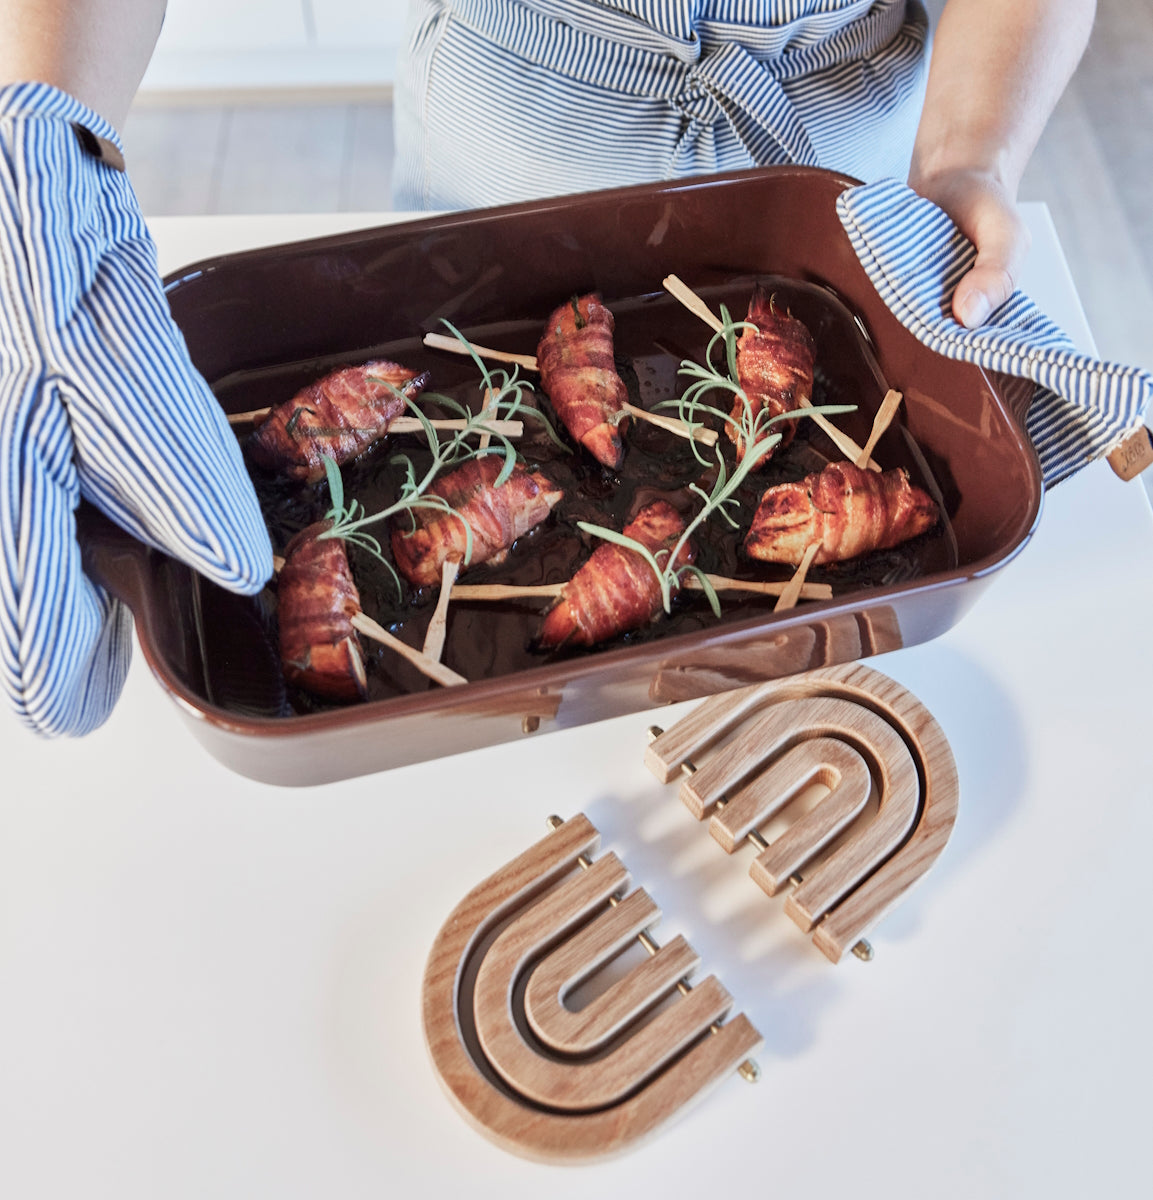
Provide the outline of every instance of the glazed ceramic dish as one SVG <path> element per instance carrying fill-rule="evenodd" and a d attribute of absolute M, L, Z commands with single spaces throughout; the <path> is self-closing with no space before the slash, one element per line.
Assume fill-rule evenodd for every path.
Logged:
<path fill-rule="evenodd" d="M 774 615 L 771 597 L 726 597 L 719 621 L 704 602 L 678 606 L 674 617 L 593 650 L 540 652 L 531 635 L 541 604 L 453 605 L 444 660 L 471 680 L 466 686 L 440 688 L 380 653 L 370 659 L 369 701 L 344 707 L 318 705 L 285 686 L 276 650 L 274 589 L 253 600 L 225 594 L 174 561 L 140 546 L 89 509 L 80 514 L 87 569 L 132 607 L 147 661 L 211 753 L 240 773 L 281 785 L 325 782 L 529 736 L 916 644 L 948 630 L 1028 539 L 1039 516 L 1043 483 L 1023 427 L 1029 392 L 927 351 L 888 313 L 859 265 L 834 213 L 836 196 L 853 181 L 817 169 L 773 168 L 462 213 L 220 258 L 186 268 L 167 281 L 167 296 L 194 360 L 229 413 L 277 402 L 335 366 L 384 356 L 433 373 L 432 388 L 458 394 L 478 381 L 473 363 L 422 346 L 422 336 L 448 320 L 482 344 L 533 354 L 546 315 L 574 294 L 597 291 L 616 316 L 616 353 L 634 402 L 649 406 L 682 390 L 676 372 L 682 358 L 702 358 L 710 331 L 661 290 L 661 279 L 675 273 L 711 303 L 742 317 L 754 284 L 765 283 L 811 328 L 817 347 L 815 401 L 855 403 L 858 410 L 836 420 L 861 443 L 887 386 L 904 392 L 902 411 L 873 454 L 884 467 L 902 466 L 935 496 L 945 517 L 940 529 L 901 551 L 828 571 L 834 597 Z M 599 502 L 613 520 L 669 486 L 688 444 L 649 426 L 634 427 L 619 481 L 568 456 L 552 455 L 577 515 L 587 520 Z M 518 546 L 507 566 L 466 580 L 534 583 L 567 577 L 588 547 L 562 517 Z M 364 609 L 418 647 L 432 599 L 402 602 L 368 578 L 360 584 Z M 261 489 L 275 546 L 324 508 L 320 489 L 295 494 Z M 794 478 L 839 455 L 818 430 L 805 430 L 774 469 Z M 346 490 L 372 507 L 374 487 L 387 489 L 389 452 L 374 452 L 346 470 Z M 707 569 L 787 579 L 788 569 L 752 567 L 718 542 Z"/>

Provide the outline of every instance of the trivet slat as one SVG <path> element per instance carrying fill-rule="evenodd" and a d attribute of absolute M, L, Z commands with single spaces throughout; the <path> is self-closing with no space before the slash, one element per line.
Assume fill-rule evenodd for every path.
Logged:
<path fill-rule="evenodd" d="M 909 691 L 870 668 L 856 665 L 814 671 L 804 676 L 761 684 L 706 701 L 680 723 L 654 737 L 645 759 L 655 776 L 667 782 L 679 771 L 686 775 L 679 794 L 698 821 L 711 815 L 710 832 L 729 854 L 748 838 L 758 847 L 749 873 L 770 896 L 794 881 L 796 887 L 786 898 L 785 911 L 804 931 L 814 931 L 814 943 L 835 962 L 927 868 L 943 847 L 956 814 L 957 774 L 946 739 L 931 715 Z M 770 845 L 761 832 L 771 817 L 783 811 L 807 784 L 819 782 L 831 790 Z M 861 797 L 866 787 L 866 771 L 879 804 L 872 814 Z"/>
<path fill-rule="evenodd" d="M 758 707 L 761 689 L 757 686 L 730 691 L 714 697 L 656 738 L 646 749 L 645 762 L 651 772 L 663 783 L 671 782 L 687 761 L 694 761 L 739 725 L 746 715 Z"/>
<path fill-rule="evenodd" d="M 713 976 L 708 976 L 671 1007 L 664 1009 L 609 1052 L 593 1060 L 560 1061 L 540 1055 L 527 1042 L 516 1023 L 512 1006 L 477 1012 L 477 1026 L 490 1062 L 509 1081 L 513 1081 L 518 1092 L 537 1104 L 562 1111 L 587 1112 L 619 1104 L 701 1036 L 712 1023 L 723 1018 L 732 1005 L 732 998 Z"/>
<path fill-rule="evenodd" d="M 860 751 L 834 739 L 821 737 L 794 746 L 756 781 L 768 798 L 778 794 L 785 804 L 809 786 L 819 784 L 829 789 L 828 794 L 808 812 L 798 819 L 756 858 L 754 877 L 769 895 L 773 894 L 865 810 L 872 788 L 872 777 Z M 734 811 L 752 787 L 745 789 L 712 818 L 709 826 L 715 838 L 730 854 L 754 828 L 761 826 L 783 802 L 760 804 L 760 811 L 751 811 L 751 805 L 742 805 L 742 810 Z M 717 831 L 724 827 L 724 837 Z"/>
<path fill-rule="evenodd" d="M 785 837 L 822 845 L 846 822 L 863 808 L 869 797 L 871 786 L 871 775 L 858 750 L 834 739 L 817 738 L 791 746 L 759 774 L 735 792 L 710 820 L 710 833 L 727 853 L 732 853 L 754 829 L 758 829 L 809 788 L 820 785 L 839 798 L 836 807 L 827 801 L 791 827 Z M 831 809 L 845 805 L 849 801 L 845 816 L 834 822 Z M 811 837 L 801 836 L 810 819 L 820 820 Z"/>
<path fill-rule="evenodd" d="M 673 989 L 679 980 L 689 977 L 699 966 L 699 958 L 683 938 L 675 938 L 576 1012 L 564 1006 L 567 995 L 626 948 L 659 919 L 659 909 L 644 891 L 635 891 L 545 957 L 534 969 L 525 991 L 524 1007 L 529 1026 L 543 1044 L 560 1054 L 581 1055 L 596 1053 Z"/>
<path fill-rule="evenodd" d="M 934 722 L 932 727 L 922 726 L 919 740 L 924 764 L 929 764 L 918 822 L 911 836 L 893 856 L 859 888 L 819 923 L 814 934 L 814 944 L 834 963 L 925 874 L 940 855 L 953 828 L 959 799 L 959 785 L 953 758 L 943 734 Z"/>
<path fill-rule="evenodd" d="M 693 986 L 682 977 L 669 986 L 671 971 L 695 967 L 697 957 L 682 939 L 674 939 L 663 952 L 642 933 L 654 956 L 633 968 L 602 995 L 611 999 L 577 1036 L 598 1044 L 595 1052 L 561 1056 L 534 1032 L 523 999 L 533 991 L 538 1025 L 545 1010 L 557 1004 L 567 980 L 585 979 L 593 969 L 578 961 L 584 955 L 596 956 L 641 922 L 653 924 L 651 901 L 640 892 L 619 901 L 610 884 L 624 885 L 627 874 L 611 854 L 592 864 L 585 855 L 597 837 L 584 816 L 567 822 L 472 891 L 445 921 L 430 953 L 423 986 L 423 1023 L 434 1066 L 451 1098 L 474 1124 L 498 1144 L 523 1155 L 548 1161 L 578 1161 L 612 1154 L 641 1139 L 742 1065 L 762 1040 L 749 1021 L 740 1014 L 721 1024 L 733 1000 L 711 975 Z M 606 920 L 596 934 L 584 934 L 603 920 L 610 903 L 627 910 L 618 927 Z M 534 987 L 535 973 L 548 963 L 550 978 Z M 640 1016 L 622 1023 L 618 1005 Z M 616 1023 L 605 1041 L 605 1023 Z"/>

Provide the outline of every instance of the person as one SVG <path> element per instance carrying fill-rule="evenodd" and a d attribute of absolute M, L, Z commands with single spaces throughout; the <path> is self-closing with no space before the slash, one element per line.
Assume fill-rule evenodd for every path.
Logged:
<path fill-rule="evenodd" d="M 914 191 L 942 208 L 976 247 L 976 259 L 953 291 L 952 310 L 960 324 L 975 329 L 1011 294 L 1028 242 L 1014 203 L 1024 167 L 1087 42 L 1095 12 L 1095 0 L 946 0 L 929 55 L 928 21 L 920 0 L 414 0 L 396 104 L 398 208 L 459 208 L 790 160 L 824 166 L 868 180 L 905 175 Z M 106 720 L 122 684 L 131 647 L 125 611 L 85 577 L 74 535 L 78 498 L 89 498 L 136 536 L 240 593 L 256 593 L 272 574 L 269 542 L 234 439 L 167 312 L 146 227 L 122 167 L 118 135 L 161 28 L 165 0 L 0 0 L 0 509 L 0 680 L 11 707 L 28 726 L 48 734 L 83 734 Z"/>

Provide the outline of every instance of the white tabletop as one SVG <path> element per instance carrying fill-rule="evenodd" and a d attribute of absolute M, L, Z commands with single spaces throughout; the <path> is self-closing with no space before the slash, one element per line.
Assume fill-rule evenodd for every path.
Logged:
<path fill-rule="evenodd" d="M 0 715 L 0 1196 L 135 1200 L 219 1197 L 630 1196 L 984 1197 L 1153 1195 L 1147 1150 L 1153 1056 L 1148 1010 L 1153 968 L 1145 922 L 1153 906 L 1153 653 L 1147 635 L 1153 604 L 1153 524 L 1144 491 L 1098 464 L 1049 494 L 1038 535 L 957 627 L 938 640 L 871 661 L 925 701 L 951 741 L 963 786 L 957 828 L 933 872 L 871 934 L 876 960 L 830 965 L 748 878 L 744 854 L 728 860 L 641 762 L 649 713 L 317 789 L 281 790 L 230 774 L 201 750 L 138 658 L 117 711 L 104 729 L 80 742 L 43 743 Z M 544 834 L 547 814 L 585 811 L 663 909 L 662 939 L 682 931 L 765 1036 L 759 1085 L 732 1079 L 646 1145 L 610 1163 L 579 1169 L 532 1165 L 495 1148 L 462 1121 L 439 1089 L 422 1044 L 418 997 L 424 959 L 443 918 L 472 886 Z M 209 253 L 374 222 L 365 216 L 156 220 L 164 270 Z M 1026 207 L 1035 242 L 1023 285 L 1086 347 L 1091 341 L 1045 209 Z"/>

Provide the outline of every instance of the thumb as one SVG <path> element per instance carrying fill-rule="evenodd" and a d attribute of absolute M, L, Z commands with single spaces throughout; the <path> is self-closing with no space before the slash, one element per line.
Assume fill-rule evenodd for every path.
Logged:
<path fill-rule="evenodd" d="M 1000 209 L 978 223 L 973 237 L 978 253 L 973 266 L 959 282 L 955 290 L 952 303 L 953 314 L 960 324 L 971 329 L 979 328 L 994 311 L 1010 298 L 1027 254 L 1030 240 L 1028 229 L 1013 210 Z"/>

